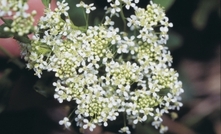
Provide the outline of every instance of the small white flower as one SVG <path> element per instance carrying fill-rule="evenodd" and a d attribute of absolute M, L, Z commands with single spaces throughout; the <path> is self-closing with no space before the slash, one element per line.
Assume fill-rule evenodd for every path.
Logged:
<path fill-rule="evenodd" d="M 136 4 L 139 3 L 139 0 L 134 0 L 134 1 Z"/>
<path fill-rule="evenodd" d="M 88 15 L 92 10 L 93 12 L 96 8 L 95 6 L 94 8 L 94 3 L 92 3 L 90 4 L 85 6 L 86 12 Z"/>
<path fill-rule="evenodd" d="M 168 127 L 166 126 L 161 125 L 160 129 L 160 133 L 162 134 L 168 131 Z"/>
<path fill-rule="evenodd" d="M 126 5 L 125 4 L 125 8 L 129 10 L 131 8 L 129 7 L 135 8 L 136 6 L 136 4 L 132 2 L 134 0 L 122 0 Z"/>
<path fill-rule="evenodd" d="M 109 4 L 111 5 L 111 7 L 110 11 L 112 16 L 120 12 L 121 11 L 120 4 L 119 0 L 116 0 L 114 4 L 113 3 Z"/>
<path fill-rule="evenodd" d="M 131 134 L 131 133 L 128 127 L 126 126 L 124 127 L 119 130 L 120 133 L 124 133 Z"/>
<path fill-rule="evenodd" d="M 160 110 L 158 107 L 156 110 L 156 114 L 154 118 L 155 121 L 158 121 L 156 120 L 162 121 L 163 110 Z"/>
<path fill-rule="evenodd" d="M 112 25 L 110 26 L 114 25 L 114 21 L 113 21 L 107 16 L 105 16 L 105 20 L 104 25 Z"/>
<path fill-rule="evenodd" d="M 90 122 L 86 119 L 85 119 L 82 121 L 86 124 L 83 125 L 84 130 L 85 129 L 89 128 L 90 132 L 91 131 L 95 130 L 93 129 L 96 128 L 96 125 Z"/>
<path fill-rule="evenodd" d="M 57 1 L 58 10 L 59 9 L 61 13 L 62 13 L 66 16 L 68 16 L 68 12 L 67 12 L 70 8 L 68 5 L 68 3 L 65 3 L 65 0 L 61 1 L 63 2 Z"/>
<path fill-rule="evenodd" d="M 89 4 L 89 5 L 84 3 L 82 0 L 79 4 L 76 4 L 76 7 L 82 7 L 86 9 L 86 13 L 89 14 L 90 12 L 95 10 L 96 8 L 94 5 L 94 3 Z"/>
<path fill-rule="evenodd" d="M 152 127 L 153 125 L 157 130 L 159 128 L 162 122 L 163 121 L 153 121 L 152 123 Z"/>
<path fill-rule="evenodd" d="M 85 7 L 86 4 L 82 1 L 78 4 L 76 4 L 76 7 Z"/>
<path fill-rule="evenodd" d="M 128 21 L 127 26 L 132 30 L 139 28 L 140 23 L 137 17 L 138 16 L 132 15 L 131 14 L 130 19 L 128 16 L 127 21 Z"/>
<path fill-rule="evenodd" d="M 65 117 L 64 118 L 64 119 L 59 121 L 59 124 L 62 125 L 63 125 L 67 128 L 69 128 L 71 125 L 70 121 L 69 123 L 69 118 Z"/>

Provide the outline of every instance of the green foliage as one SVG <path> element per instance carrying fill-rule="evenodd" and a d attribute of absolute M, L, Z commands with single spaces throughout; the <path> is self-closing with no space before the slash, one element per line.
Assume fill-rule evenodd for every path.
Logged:
<path fill-rule="evenodd" d="M 169 32 L 169 34 L 170 38 L 168 39 L 167 46 L 168 46 L 170 50 L 174 50 L 180 47 L 181 47 L 181 46 L 183 42 L 183 37 L 178 33 L 172 30 Z"/>
<path fill-rule="evenodd" d="M 76 26 L 85 26 L 86 22 L 85 24 L 85 19 L 83 13 L 84 12 L 83 8 L 77 8 L 76 5 L 77 4 L 81 1 L 79 0 L 66 0 L 70 7 L 69 11 L 68 12 L 70 16 L 71 19 Z M 57 1 L 61 1 L 63 0 L 59 0 Z"/>
<path fill-rule="evenodd" d="M 209 17 L 209 16 L 211 13 L 212 12 L 216 10 L 218 10 L 216 11 L 220 10 L 219 6 L 218 5 L 220 4 L 217 4 L 216 0 L 209 0 L 211 1 L 205 0 L 201 0 L 198 5 L 198 7 L 193 14 L 192 18 L 192 22 L 194 27 L 199 30 L 203 30 L 205 27 L 208 21 Z"/>
<path fill-rule="evenodd" d="M 1 18 L 6 25 L 10 26 L 12 24 L 13 20 L 11 19 L 5 19 Z"/>
<path fill-rule="evenodd" d="M 1 20 L 5 23 L 1 25 L 0 26 L 0 38 L 8 38 L 13 37 L 13 33 L 9 31 L 5 31 L 4 29 L 10 26 L 11 26 L 11 25 L 13 21 L 14 20 L 9 19 L 5 19 L 1 18 Z"/>
<path fill-rule="evenodd" d="M 165 89 L 161 89 L 158 94 L 160 95 L 158 96 L 166 96 L 169 92 L 170 94 L 170 90 L 172 89 L 166 88 Z"/>
<path fill-rule="evenodd" d="M 20 36 L 18 35 L 14 35 L 14 37 L 13 38 L 21 42 L 26 43 L 30 43 L 30 40 L 27 35 Z"/>
<path fill-rule="evenodd" d="M 160 132 L 156 131 L 156 128 L 155 130 L 152 126 L 151 128 L 151 125 L 146 123 L 142 124 L 143 123 L 138 123 L 136 126 L 136 133 L 139 134 L 157 134 Z"/>
<path fill-rule="evenodd" d="M 43 3 L 45 7 L 48 7 L 51 1 L 52 0 L 42 0 L 42 4 Z"/>
<path fill-rule="evenodd" d="M 168 10 L 172 5 L 175 1 L 176 0 L 153 0 L 153 2 L 158 4 L 162 6 L 162 8 L 163 6 L 165 10 Z"/>
<path fill-rule="evenodd" d="M 9 32 L 4 30 L 6 26 L 7 27 L 8 27 L 7 24 L 2 24 L 0 27 L 0 38 L 8 38 L 13 37 L 13 33 Z"/>
<path fill-rule="evenodd" d="M 1 25 L 0 26 L 0 38 L 8 38 L 12 37 L 17 40 L 24 43 L 30 43 L 30 40 L 27 35 L 19 36 L 18 33 L 14 33 L 9 31 L 6 31 L 5 28 L 10 28 L 13 22 L 13 20 L 11 19 L 5 19 L 1 18 L 1 20 L 5 23 Z"/>

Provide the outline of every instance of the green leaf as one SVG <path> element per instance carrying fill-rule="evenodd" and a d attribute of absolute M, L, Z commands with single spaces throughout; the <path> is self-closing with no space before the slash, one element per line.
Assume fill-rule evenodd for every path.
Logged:
<path fill-rule="evenodd" d="M 159 96 L 164 96 L 168 93 L 169 93 L 171 89 L 167 88 L 163 88 L 165 89 L 161 89 L 158 93 Z"/>
<path fill-rule="evenodd" d="M 31 42 L 27 35 L 20 36 L 18 35 L 14 35 L 14 37 L 13 38 L 21 42 L 26 43 L 31 43 Z"/>
<path fill-rule="evenodd" d="M 5 19 L 1 17 L 1 19 L 6 25 L 11 26 L 11 25 L 13 21 L 12 19 Z"/>
<path fill-rule="evenodd" d="M 204 29 L 211 14 L 211 12 L 212 12 L 217 9 L 218 12 L 219 8 L 218 10 L 219 5 L 218 7 L 219 4 L 217 4 L 216 0 L 209 0 L 211 1 L 205 0 L 201 0 L 198 5 L 198 7 L 194 12 L 192 18 L 192 20 L 193 26 L 199 30 L 203 30 Z"/>
<path fill-rule="evenodd" d="M 97 16 L 94 20 L 94 25 L 99 26 L 97 25 L 101 24 L 101 21 Z"/>
<path fill-rule="evenodd" d="M 52 0 L 42 0 L 42 4 L 43 3 L 45 7 L 49 7 L 49 5 L 51 1 Z"/>
<path fill-rule="evenodd" d="M 13 33 L 9 31 L 7 31 L 3 30 L 7 27 L 10 28 L 13 21 L 12 19 L 5 19 L 1 17 L 1 20 L 5 23 L 1 25 L 0 26 L 0 38 L 8 38 L 13 37 L 14 34 Z"/>
<path fill-rule="evenodd" d="M 1 20 L 5 23 L 1 25 L 0 26 L 0 38 L 8 38 L 12 37 L 17 40 L 24 43 L 30 43 L 30 41 L 27 35 L 19 36 L 18 33 L 14 33 L 9 30 L 10 31 L 6 31 L 3 29 L 8 28 L 10 29 L 12 26 L 11 26 L 13 22 L 13 20 L 11 19 L 7 19 L 1 18 Z M 34 31 L 34 29 L 32 29 L 31 28 L 30 33 Z"/>
<path fill-rule="evenodd" d="M 13 33 L 12 33 L 8 31 L 4 31 L 4 28 L 9 26 L 6 25 L 8 24 L 3 24 L 1 25 L 0 26 L 0 38 L 8 38 L 13 37 Z"/>
<path fill-rule="evenodd" d="M 151 0 L 155 3 L 158 4 L 163 7 L 164 7 L 165 10 L 168 10 L 172 5 L 175 1 L 176 0 Z"/>
<path fill-rule="evenodd" d="M 151 123 L 146 124 L 145 122 L 145 124 L 139 123 L 135 126 L 137 127 L 135 128 L 137 133 L 140 134 L 159 134 L 159 133 L 151 124 Z"/>
<path fill-rule="evenodd" d="M 169 32 L 169 39 L 166 45 L 168 46 L 170 50 L 173 50 L 178 48 L 181 47 L 182 43 L 183 43 L 183 39 L 181 35 L 178 33 L 172 30 Z"/>

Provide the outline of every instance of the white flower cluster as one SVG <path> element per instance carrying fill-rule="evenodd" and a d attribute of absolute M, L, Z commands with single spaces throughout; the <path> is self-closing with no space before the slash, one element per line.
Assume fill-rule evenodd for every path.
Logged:
<path fill-rule="evenodd" d="M 43 70 L 54 72 L 58 80 L 52 84 L 56 87 L 54 96 L 61 104 L 64 100 L 69 101 L 74 101 L 78 104 L 75 112 L 77 125 L 85 129 L 89 128 L 92 132 L 96 125 L 102 125 L 107 126 L 109 121 L 116 120 L 120 113 L 124 113 L 127 123 L 134 126 L 140 122 L 145 122 L 148 118 L 153 120 L 153 126 L 160 129 L 161 134 L 168 129 L 162 125 L 162 115 L 170 110 L 179 109 L 182 105 L 180 95 L 183 91 L 182 84 L 178 79 L 178 73 L 171 67 L 172 59 L 169 51 L 165 44 L 168 39 L 168 27 L 172 26 L 161 7 L 151 2 L 145 9 L 137 7 L 138 0 L 108 0 L 110 7 L 106 9 L 105 21 L 98 26 L 89 26 L 83 29 L 74 25 L 69 18 L 67 12 L 69 8 L 65 1 L 57 3 L 58 8 L 53 11 L 49 9 L 45 10 L 45 15 L 40 20 L 38 27 L 31 44 L 23 44 L 23 56 L 28 62 L 27 67 L 34 70 L 37 76 L 41 77 Z M 127 18 L 123 18 L 127 21 L 127 26 L 132 30 L 137 31 L 137 35 L 127 36 L 126 32 L 120 32 L 119 28 L 114 27 L 114 23 L 111 19 L 113 15 L 118 15 L 124 7 L 128 9 L 132 8 L 136 9 L 134 14 Z M 86 4 L 82 2 L 76 6 L 85 8 L 87 14 L 96 9 L 92 4 Z M 65 117 L 60 123 L 61 125 L 70 126 L 69 118 Z M 125 126 L 118 132 L 123 132 L 130 133 L 129 128 Z M 61 18 L 61 14 L 68 16 L 64 19 Z"/>
<path fill-rule="evenodd" d="M 27 11 L 29 7 L 27 3 L 22 0 L 1 0 L 0 3 L 0 17 L 7 18 L 12 18 L 13 20 L 12 24 L 9 26 L 4 28 L 5 31 L 9 32 L 16 33 L 20 36 L 23 36 L 24 34 L 28 34 L 36 28 L 33 24 L 34 22 L 34 18 L 33 18 L 36 13 L 35 9 L 34 11 L 33 9 L 32 13 L 28 13 L 25 11 Z"/>

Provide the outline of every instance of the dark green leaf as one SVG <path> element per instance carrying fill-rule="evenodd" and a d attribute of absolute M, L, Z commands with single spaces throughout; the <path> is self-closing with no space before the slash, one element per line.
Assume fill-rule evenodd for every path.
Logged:
<path fill-rule="evenodd" d="M 164 7 L 165 10 L 168 10 L 172 5 L 175 1 L 176 0 L 153 0 L 154 3 L 158 4 L 163 7 Z"/>
<path fill-rule="evenodd" d="M 4 31 L 4 28 L 9 26 L 6 25 L 8 24 L 2 24 L 0 27 L 0 38 L 8 38 L 13 37 L 13 33 Z"/>
<path fill-rule="evenodd" d="M 2 20 L 6 25 L 11 26 L 11 25 L 13 21 L 12 19 L 7 19 L 1 18 Z"/>
<path fill-rule="evenodd" d="M 101 24 L 101 21 L 97 16 L 94 20 L 94 25 L 99 26 L 97 25 Z"/>
<path fill-rule="evenodd" d="M 168 46 L 170 50 L 173 50 L 178 48 L 181 47 L 182 43 L 183 43 L 183 39 L 181 35 L 180 34 L 176 32 L 171 30 L 169 33 L 169 39 L 166 45 Z"/>
<path fill-rule="evenodd" d="M 49 7 L 49 5 L 51 1 L 52 0 L 42 0 L 42 4 L 43 3 L 45 7 Z"/>
<path fill-rule="evenodd" d="M 20 36 L 18 35 L 14 35 L 14 39 L 15 39 L 21 42 L 26 43 L 30 43 L 30 40 L 27 35 Z"/>
<path fill-rule="evenodd" d="M 169 93 L 171 89 L 167 88 L 163 89 L 162 89 L 157 93 L 161 96 L 165 96 L 168 92 Z"/>

